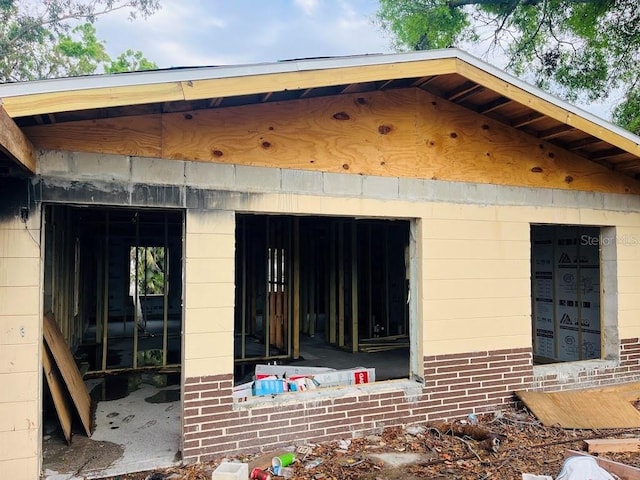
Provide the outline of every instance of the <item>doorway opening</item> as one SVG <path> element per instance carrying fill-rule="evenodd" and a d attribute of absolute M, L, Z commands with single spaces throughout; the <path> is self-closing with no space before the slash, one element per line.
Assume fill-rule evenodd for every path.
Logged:
<path fill-rule="evenodd" d="M 342 369 L 358 367 L 376 368 L 376 380 L 407 378 L 411 376 L 411 342 L 417 340 L 411 336 L 410 279 L 410 240 L 411 222 L 406 220 L 359 219 L 347 217 L 308 217 L 242 214 L 236 216 L 235 379 L 237 383 L 250 380 L 256 364 L 271 362 Z"/>
<path fill-rule="evenodd" d="M 182 304 L 184 215 L 182 211 L 63 205 L 45 205 L 43 209 L 44 221 L 44 310 L 55 320 L 66 348 L 70 353 L 91 397 L 93 428 L 90 438 L 80 429 L 74 427 L 69 446 L 65 442 L 67 435 L 60 435 L 61 418 L 58 404 L 51 401 L 53 392 L 47 382 L 43 386 L 43 421 L 45 437 L 43 444 L 43 466 L 50 471 L 90 474 L 105 472 L 111 475 L 176 463 L 180 458 L 180 379 L 183 311 Z M 159 443 L 145 441 L 149 436 L 160 438 Z M 92 452 L 88 464 L 76 465 L 87 460 L 87 451 Z M 73 400 L 74 391 L 70 389 L 67 400 Z M 82 454 L 74 455 L 76 449 L 82 450 Z"/>

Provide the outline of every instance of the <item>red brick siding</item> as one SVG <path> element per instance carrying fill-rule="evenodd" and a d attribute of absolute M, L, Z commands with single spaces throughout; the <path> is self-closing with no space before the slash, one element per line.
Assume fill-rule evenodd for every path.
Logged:
<path fill-rule="evenodd" d="M 366 388 L 356 393 L 343 396 L 283 405 L 270 405 L 267 399 L 264 405 L 248 408 L 234 409 L 231 397 L 233 375 L 187 378 L 185 385 L 184 412 L 184 446 L 183 457 L 186 462 L 203 461 L 229 453 L 272 449 L 296 443 L 315 442 L 370 434 L 388 426 L 418 423 L 434 420 L 464 416 L 472 412 L 482 412 L 513 401 L 512 390 L 525 388 L 531 383 L 532 367 L 531 349 L 519 349 L 424 357 L 425 383 L 418 396 L 408 396 L 403 390 L 367 393 Z"/>
<path fill-rule="evenodd" d="M 246 451 L 268 450 L 297 443 L 314 442 L 365 435 L 379 431 L 383 427 L 454 418 L 493 410 L 516 401 L 513 391 L 524 389 L 557 390 L 640 380 L 640 342 L 638 337 L 621 341 L 619 367 L 586 370 L 577 374 L 575 378 L 559 378 L 555 375 L 534 378 L 531 349 L 527 348 L 430 356 L 424 358 L 424 385 L 417 396 L 408 396 L 401 388 L 383 393 L 368 392 L 366 387 L 357 393 L 283 405 L 265 403 L 251 408 L 234 408 L 232 398 L 232 375 L 221 375 L 186 379 L 184 401 L 184 446 L 183 457 L 186 462 L 205 461 L 224 454 Z"/>
<path fill-rule="evenodd" d="M 536 375 L 530 390 L 545 391 L 555 391 L 602 386 L 636 381 L 640 381 L 640 340 L 637 338 L 621 339 L 619 357 L 619 362 L 615 362 L 615 365 L 608 368 L 602 367 L 595 368 L 586 364 L 585 368 L 572 375 L 564 373 L 560 377 L 556 374 Z"/>

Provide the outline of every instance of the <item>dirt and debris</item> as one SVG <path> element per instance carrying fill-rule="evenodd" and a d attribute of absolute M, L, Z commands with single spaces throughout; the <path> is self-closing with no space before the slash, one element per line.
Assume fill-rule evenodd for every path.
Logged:
<path fill-rule="evenodd" d="M 494 413 L 472 416 L 470 423 L 465 420 L 446 424 L 437 423 L 387 428 L 375 435 L 305 446 L 304 454 L 296 453 L 296 460 L 287 470 L 288 478 L 304 480 L 404 480 L 423 479 L 496 480 L 521 478 L 521 473 L 556 476 L 560 472 L 567 449 L 584 450 L 586 439 L 638 437 L 640 429 L 594 430 L 573 430 L 544 426 L 526 410 L 506 409 Z M 259 455 L 250 456 L 222 457 L 217 461 L 151 472 L 146 472 L 110 478 L 121 480 L 169 479 L 208 480 L 212 478 L 212 473 L 222 461 L 237 461 L 250 462 Z M 640 466 L 640 453 L 607 453 L 600 456 L 633 466 Z"/>

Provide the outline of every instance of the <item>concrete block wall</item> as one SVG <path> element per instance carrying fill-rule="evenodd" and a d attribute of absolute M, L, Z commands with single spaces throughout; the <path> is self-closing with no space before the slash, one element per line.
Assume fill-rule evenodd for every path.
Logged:
<path fill-rule="evenodd" d="M 182 374 L 185 379 L 232 373 L 234 362 L 234 324 L 235 278 L 234 274 L 235 242 L 235 212 L 223 211 L 202 211 L 188 210 L 186 217 L 185 260 L 185 301 L 183 333 L 184 337 Z"/>
<path fill-rule="evenodd" d="M 5 478 L 38 478 L 40 465 L 39 440 L 41 433 L 40 403 L 41 367 L 40 360 L 41 338 L 41 279 L 39 210 L 29 203 L 27 182 L 0 180 L 0 191 L 2 195 L 0 206 L 0 444 L 0 470 Z M 21 211 L 23 207 L 30 208 L 27 221 L 21 220 Z"/>
<path fill-rule="evenodd" d="M 288 445 L 294 440 L 311 441 L 364 434 L 387 425 L 440 419 L 493 409 L 513 401 L 512 391 L 521 388 L 549 390 L 640 379 L 640 319 L 640 249 L 632 240 L 640 237 L 639 197 L 446 182 L 417 179 L 385 179 L 356 175 L 307 172 L 269 168 L 182 162 L 167 166 L 155 158 L 151 171 L 137 168 L 148 160 L 116 156 L 91 163 L 93 169 L 104 169 L 98 180 L 72 181 L 82 167 L 72 153 L 52 161 L 39 182 L 40 200 L 186 208 L 184 340 L 184 456 L 187 461 L 204 460 L 223 453 Z M 233 378 L 234 231 L 236 213 L 320 215 L 414 219 L 417 225 L 417 258 L 420 283 L 416 294 L 418 375 L 425 378 L 425 385 L 412 381 L 384 382 L 355 389 L 336 389 L 323 398 L 287 395 L 244 405 L 232 403 L 231 394 Z M 608 359 L 589 364 L 575 363 L 567 374 L 563 365 L 545 370 L 531 364 L 530 224 L 545 223 L 606 226 L 618 236 L 615 254 L 604 267 L 616 281 L 616 304 L 606 308 L 616 334 L 615 351 L 606 351 Z"/>

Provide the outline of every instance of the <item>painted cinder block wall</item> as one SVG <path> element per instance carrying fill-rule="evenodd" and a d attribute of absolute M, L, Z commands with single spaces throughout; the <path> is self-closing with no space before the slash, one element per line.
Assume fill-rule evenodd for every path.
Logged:
<path fill-rule="evenodd" d="M 577 204 L 554 207 L 417 202 L 400 199 L 377 199 L 300 195 L 262 194 L 243 205 L 237 204 L 237 211 L 315 215 L 374 216 L 388 218 L 411 218 L 416 221 L 419 284 L 418 311 L 419 324 L 416 350 L 421 358 L 419 376 L 425 379 L 423 384 L 411 380 L 382 382 L 357 388 L 340 388 L 321 393 L 310 392 L 236 404 L 231 400 L 233 352 L 228 349 L 233 339 L 233 292 L 226 289 L 234 274 L 206 272 L 200 261 L 217 262 L 234 258 L 234 211 L 195 210 L 187 213 L 184 411 L 184 459 L 188 462 L 207 460 L 222 454 L 245 450 L 263 450 L 291 444 L 357 436 L 379 431 L 386 426 L 411 424 L 493 410 L 514 401 L 513 391 L 521 389 L 553 390 L 639 380 L 638 272 L 626 264 L 639 266 L 640 246 L 625 241 L 616 245 L 617 260 L 609 269 L 625 264 L 615 275 L 619 286 L 617 311 L 620 341 L 619 352 L 608 351 L 609 360 L 575 363 L 557 370 L 532 366 L 530 259 L 530 224 L 535 223 L 579 224 L 614 226 L 617 238 L 640 238 L 640 222 L 635 214 L 598 209 L 580 208 Z M 210 358 L 188 356 L 192 330 L 212 330 L 206 338 L 220 341 L 209 348 Z M 208 292 L 206 300 L 190 298 L 198 292 Z M 188 246 L 193 240 L 203 247 Z"/>
<path fill-rule="evenodd" d="M 0 179 L 0 471 L 3 477 L 19 479 L 34 479 L 39 477 L 39 439 L 41 435 L 40 406 L 41 365 L 40 360 L 41 336 L 41 303 L 40 220 L 39 209 L 29 202 L 29 183 L 22 179 Z M 29 208 L 29 217 L 23 221 L 21 217 L 21 208 Z"/>

